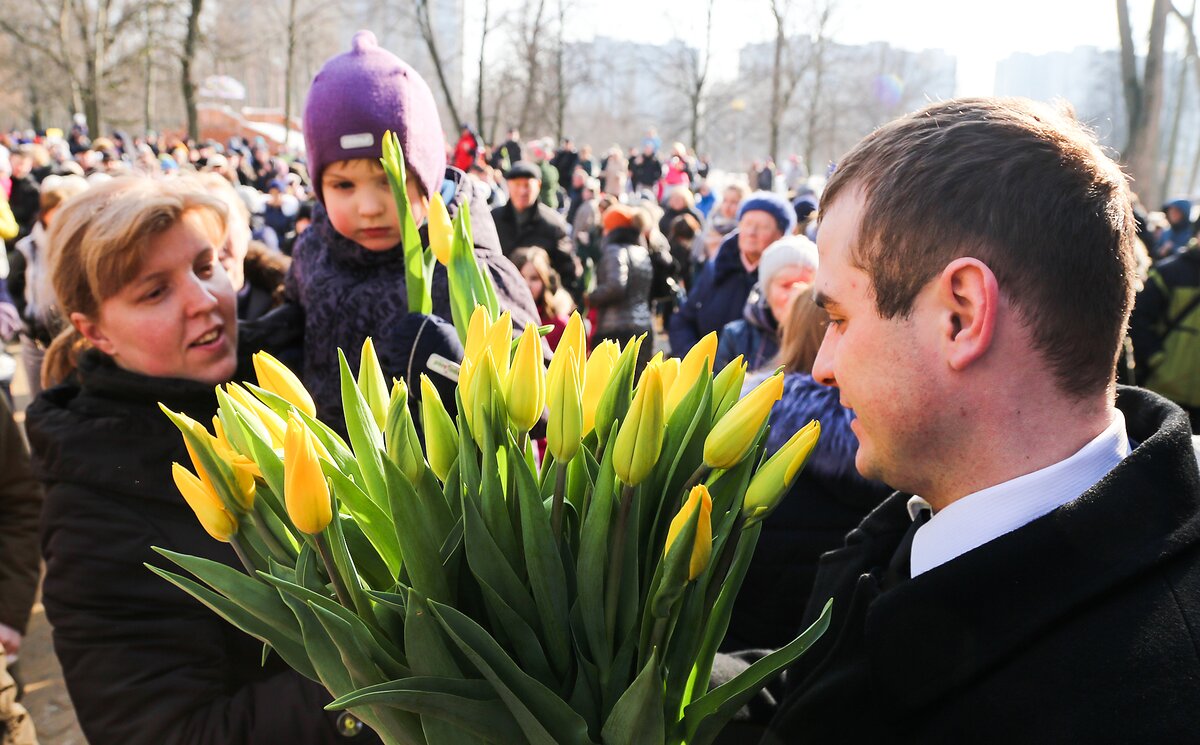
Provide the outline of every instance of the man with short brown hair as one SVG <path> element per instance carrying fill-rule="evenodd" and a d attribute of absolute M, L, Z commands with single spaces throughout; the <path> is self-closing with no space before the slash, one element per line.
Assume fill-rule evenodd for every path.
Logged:
<path fill-rule="evenodd" d="M 1200 626 L 1200 480 L 1187 417 L 1177 406 L 1150 392 L 1115 386 L 1115 360 L 1132 299 L 1134 223 L 1125 176 L 1071 116 L 1026 100 L 966 99 L 935 104 L 877 130 L 841 160 L 823 198 L 815 295 L 831 317 L 812 375 L 839 390 L 842 405 L 855 409 L 858 471 L 899 489 L 849 534 L 844 547 L 823 556 L 803 626 L 833 597 L 833 625 L 795 669 L 763 743 L 822 742 L 1182 742 L 1194 739 L 1200 717 Z"/>

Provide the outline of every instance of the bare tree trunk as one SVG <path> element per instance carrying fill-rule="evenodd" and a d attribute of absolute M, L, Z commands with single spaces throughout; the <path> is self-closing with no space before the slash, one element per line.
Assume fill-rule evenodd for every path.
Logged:
<path fill-rule="evenodd" d="M 1163 86 L 1163 57 L 1166 20 L 1170 5 L 1169 0 L 1154 0 L 1147 52 L 1140 80 L 1137 69 L 1127 0 L 1117 0 L 1118 22 L 1121 39 L 1122 78 L 1129 125 L 1129 140 L 1122 154 L 1128 169 L 1135 181 L 1135 187 L 1146 204 L 1158 204 L 1163 196 L 1158 190 L 1158 157 Z"/>
<path fill-rule="evenodd" d="M 690 125 L 689 130 L 690 144 L 694 151 L 699 152 L 700 148 L 700 124 L 704 98 L 711 59 L 713 16 L 715 0 L 708 0 L 707 6 L 705 32 L 705 43 L 699 62 L 699 68 L 691 92 L 690 101 Z"/>
<path fill-rule="evenodd" d="M 181 63 L 181 85 L 188 125 L 188 137 L 195 141 L 200 139 L 196 97 L 196 85 L 193 75 L 193 67 L 199 35 L 199 23 L 203 0 L 190 0 L 190 9 Z"/>
<path fill-rule="evenodd" d="M 283 146 L 285 153 L 288 152 L 288 143 L 291 131 L 291 118 L 293 103 L 293 86 L 296 43 L 297 45 L 296 11 L 297 0 L 289 0 L 287 28 L 287 43 L 284 82 L 284 135 Z"/>
<path fill-rule="evenodd" d="M 485 131 L 484 112 L 485 59 L 487 37 L 489 32 L 490 6 L 490 0 L 483 0 L 483 9 L 482 30 L 479 49 L 479 57 L 478 76 L 476 96 L 476 118 L 478 131 L 482 137 Z M 495 141 L 489 137 L 486 142 Z"/>
<path fill-rule="evenodd" d="M 785 25 L 787 0 L 770 0 L 771 10 L 775 23 L 774 56 L 772 70 L 768 154 L 773 160 L 777 158 L 779 139 L 783 109 L 781 102 L 782 94 L 782 68 L 785 49 L 787 42 Z"/>
<path fill-rule="evenodd" d="M 1180 62 L 1180 67 L 1176 89 L 1175 109 L 1173 115 L 1168 147 L 1166 168 L 1161 186 L 1161 190 L 1164 195 L 1171 193 L 1171 185 L 1178 148 L 1178 138 L 1181 125 L 1184 102 L 1184 93 L 1187 83 L 1188 65 L 1193 61 L 1196 51 L 1194 47 L 1194 36 L 1191 32 L 1196 9 L 1196 0 L 1193 0 L 1191 11 L 1188 16 L 1184 16 L 1178 8 L 1172 4 L 1169 11 L 1178 17 L 1186 29 L 1189 43 L 1186 55 Z"/>
<path fill-rule="evenodd" d="M 536 11 L 532 26 L 523 29 L 524 60 L 526 68 L 526 83 L 521 110 L 518 119 L 517 128 L 523 132 L 527 129 L 530 113 L 534 104 L 540 79 L 540 67 L 538 63 L 538 39 L 540 35 L 545 6 L 545 0 L 537 0 Z"/>
<path fill-rule="evenodd" d="M 154 81 L 154 66 L 153 61 L 155 45 L 154 29 L 151 20 L 151 7 L 149 3 L 143 10 L 144 16 L 144 27 L 146 39 L 146 47 L 143 53 L 144 58 L 143 103 L 143 131 L 148 132 L 153 129 L 152 120 Z"/>
<path fill-rule="evenodd" d="M 558 35 L 555 55 L 556 75 L 556 98 L 555 119 L 556 141 L 561 143 L 565 137 L 565 113 L 568 91 L 565 76 L 564 64 L 565 48 L 565 9 L 564 0 L 557 0 Z"/>
<path fill-rule="evenodd" d="M 460 127 L 462 121 L 457 113 L 456 101 L 457 97 L 451 90 L 446 78 L 443 61 L 438 52 L 429 6 L 431 0 L 415 0 L 417 21 L 420 31 L 432 61 L 438 81 L 456 130 Z"/>

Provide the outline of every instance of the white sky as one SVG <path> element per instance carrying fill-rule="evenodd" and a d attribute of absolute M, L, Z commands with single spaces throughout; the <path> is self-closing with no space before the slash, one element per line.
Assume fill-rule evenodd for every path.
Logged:
<path fill-rule="evenodd" d="M 1116 0 L 1009 0 L 982 2 L 978 0 L 838 0 L 830 34 L 835 41 L 849 44 L 883 40 L 906 50 L 942 49 L 958 58 L 958 95 L 986 95 L 992 92 L 995 62 L 1015 52 L 1040 53 L 1069 50 L 1081 44 L 1113 49 L 1119 45 L 1116 16 Z M 652 43 L 662 43 L 677 35 L 697 46 L 702 44 L 704 0 L 575 0 L 567 35 L 578 40 L 601 35 Z M 714 16 L 714 46 L 718 76 L 730 78 L 736 69 L 738 49 L 746 43 L 771 39 L 774 31 L 767 0 L 718 0 Z M 1150 0 L 1129 0 L 1135 38 L 1143 42 L 1149 22 Z M 810 5 L 813 0 L 793 0 L 798 11 Z M 1180 40 L 1174 35 L 1168 36 L 1168 47 L 1182 46 Z M 1191 5 L 1185 0 L 1177 0 L 1185 10 Z"/>

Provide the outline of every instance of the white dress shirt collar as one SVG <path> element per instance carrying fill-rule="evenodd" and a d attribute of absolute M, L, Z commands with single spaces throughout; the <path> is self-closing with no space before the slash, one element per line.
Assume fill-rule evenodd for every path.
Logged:
<path fill-rule="evenodd" d="M 1113 420 L 1105 430 L 1073 455 L 1062 461 L 963 497 L 934 514 L 914 535 L 911 553 L 911 576 L 915 577 L 1029 523 L 1078 497 L 1098 482 L 1130 453 L 1130 447 L 1124 418 L 1120 410 L 1115 410 Z M 929 502 L 915 495 L 908 502 L 909 515 L 914 519 L 920 511 L 930 509 Z"/>

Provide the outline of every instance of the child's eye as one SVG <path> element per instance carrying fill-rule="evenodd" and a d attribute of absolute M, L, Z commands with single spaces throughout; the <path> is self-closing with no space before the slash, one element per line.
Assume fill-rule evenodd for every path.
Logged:
<path fill-rule="evenodd" d="M 214 266 L 212 262 L 207 262 L 198 266 L 196 272 L 197 276 L 203 279 L 211 278 L 214 272 Z"/>
<path fill-rule="evenodd" d="M 346 190 L 353 189 L 354 185 L 353 182 L 346 180 L 340 180 L 328 185 L 337 190 Z"/>
<path fill-rule="evenodd" d="M 144 302 L 152 302 L 162 298 L 166 293 L 166 285 L 156 285 L 142 296 L 141 300 Z"/>

